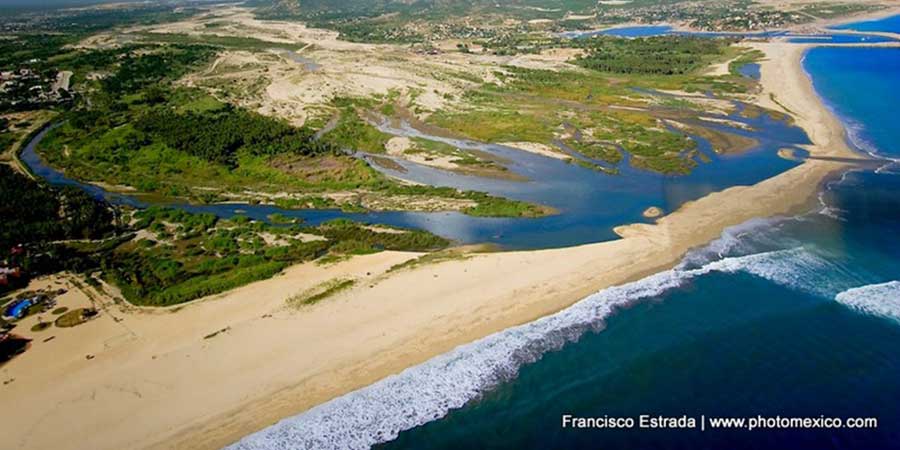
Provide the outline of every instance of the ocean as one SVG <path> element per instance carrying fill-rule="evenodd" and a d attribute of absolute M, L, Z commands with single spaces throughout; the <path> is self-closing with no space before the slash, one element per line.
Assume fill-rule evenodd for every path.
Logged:
<path fill-rule="evenodd" d="M 629 284 L 603 290 L 554 315 L 486 337 L 252 435 L 233 445 L 240 449 L 299 448 L 366 448 L 374 444 L 390 449 L 529 448 L 606 449 L 895 449 L 900 447 L 900 237 L 900 168 L 890 158 L 900 158 L 900 132 L 894 114 L 900 89 L 900 49 L 818 48 L 810 50 L 803 61 L 818 93 L 847 126 L 852 145 L 885 160 L 878 169 L 851 171 L 825 185 L 817 209 L 798 216 L 757 219 L 725 231 L 719 239 L 687 255 L 678 267 Z M 862 429 L 814 426 L 806 428 L 712 428 L 711 418 L 811 418 L 814 424 L 859 418 L 875 419 Z M 641 415 L 693 419 L 695 427 L 563 429 L 562 416 L 633 419 L 639 424 Z M 878 31 L 897 31 L 889 19 Z"/>

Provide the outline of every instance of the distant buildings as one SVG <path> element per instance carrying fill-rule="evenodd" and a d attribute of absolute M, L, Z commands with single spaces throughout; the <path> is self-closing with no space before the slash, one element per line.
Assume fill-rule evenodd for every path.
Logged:
<path fill-rule="evenodd" d="M 29 67 L 24 67 L 0 72 L 0 110 L 20 110 L 46 107 L 71 101 L 72 95 L 70 88 L 71 72 L 62 72 L 50 71 L 43 73 L 36 71 Z"/>

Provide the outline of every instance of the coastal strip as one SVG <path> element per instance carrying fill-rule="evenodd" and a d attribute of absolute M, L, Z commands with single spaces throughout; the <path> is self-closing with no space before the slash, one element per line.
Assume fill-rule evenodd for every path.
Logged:
<path fill-rule="evenodd" d="M 177 313 L 128 313 L 102 328 L 83 328 L 81 339 L 67 339 L 72 354 L 65 357 L 45 353 L 4 370 L 4 378 L 15 379 L 0 405 L 17 413 L 6 419 L 11 446 L 18 449 L 220 448 L 267 426 L 488 335 L 553 314 L 605 288 L 633 281 L 675 266 L 686 252 L 717 238 L 724 229 L 757 217 L 787 214 L 807 208 L 828 175 L 850 166 L 838 160 L 809 160 L 795 168 L 752 186 L 733 187 L 689 203 L 653 224 L 635 224 L 616 228 L 621 240 L 570 248 L 472 255 L 466 258 L 386 272 L 420 255 L 393 252 L 356 258 L 327 267 L 304 265 L 291 268 L 283 274 L 183 308 Z M 806 46 L 783 43 L 757 43 L 768 57 L 761 64 L 761 106 L 789 110 L 814 143 L 806 148 L 813 157 L 860 158 L 845 144 L 843 127 L 817 97 L 800 63 Z M 359 280 L 352 288 L 300 311 L 285 309 L 285 299 L 335 277 L 352 277 Z M 96 357 L 87 361 L 82 356 L 88 346 Z"/>
<path fill-rule="evenodd" d="M 845 162 L 813 159 L 791 170 L 752 186 L 731 188 L 687 204 L 654 224 L 635 224 L 617 228 L 622 240 L 563 249 L 489 254 L 395 275 L 355 299 L 348 293 L 343 302 L 323 305 L 322 316 L 344 313 L 355 301 L 379 305 L 384 314 L 378 314 L 375 329 L 397 330 L 371 346 L 365 359 L 345 358 L 346 364 L 335 364 L 272 396 L 242 405 L 241 411 L 222 415 L 200 427 L 179 434 L 176 441 L 181 448 L 194 448 L 197 442 L 215 442 L 214 448 L 237 440 L 251 428 L 256 429 L 372 383 L 479 338 L 552 314 L 604 288 L 634 281 L 674 266 L 688 250 L 718 238 L 724 229 L 757 217 L 788 214 L 807 209 L 827 176 L 850 166 Z M 762 88 L 758 104 L 778 110 L 780 106 L 799 112 L 792 114 L 800 127 L 806 130 L 813 144 L 806 147 L 811 156 L 854 159 L 861 157 L 847 146 L 843 126 L 820 100 L 802 66 L 802 58 L 809 46 L 785 43 L 754 44 L 768 56 L 761 64 Z M 363 314 L 349 319 L 344 331 L 374 317 Z"/>

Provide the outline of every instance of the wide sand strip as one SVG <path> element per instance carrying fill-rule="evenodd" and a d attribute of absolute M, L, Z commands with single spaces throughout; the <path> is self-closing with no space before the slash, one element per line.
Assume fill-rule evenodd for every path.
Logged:
<path fill-rule="evenodd" d="M 553 313 L 603 288 L 639 278 L 674 265 L 686 251 L 718 237 L 724 228 L 758 217 L 786 214 L 808 206 L 826 176 L 847 166 L 838 162 L 811 160 L 780 175 L 748 187 L 734 187 L 687 204 L 654 225 L 640 224 L 620 227 L 621 240 L 562 249 L 486 254 L 382 275 L 388 268 L 419 255 L 393 252 L 364 256 L 326 267 L 309 264 L 292 267 L 282 275 L 186 306 L 175 312 L 119 311 L 73 329 L 53 342 L 35 341 L 33 348 L 0 369 L 0 379 L 13 381 L 0 387 L 0 410 L 7 411 L 2 422 L 5 449 L 219 448 L 280 419 L 359 388 L 480 337 Z M 769 56 L 761 65 L 763 91 L 760 104 L 775 109 L 788 108 L 813 141 L 808 151 L 815 156 L 855 157 L 844 142 L 842 126 L 818 100 L 799 62 L 805 47 L 792 44 L 754 44 Z M 353 288 L 323 302 L 297 310 L 286 308 L 284 299 L 339 276 L 359 279 Z"/>

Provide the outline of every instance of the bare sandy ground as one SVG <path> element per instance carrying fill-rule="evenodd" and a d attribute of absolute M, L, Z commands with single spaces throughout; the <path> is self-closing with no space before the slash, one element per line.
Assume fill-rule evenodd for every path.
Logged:
<path fill-rule="evenodd" d="M 705 74 L 711 76 L 724 76 L 730 74 L 730 64 L 739 57 L 733 58 L 713 65 L 708 68 Z"/>
<path fill-rule="evenodd" d="M 563 160 L 567 160 L 571 159 L 571 156 L 555 149 L 549 145 L 533 142 L 518 141 L 514 142 L 502 142 L 498 144 L 501 145 L 532 153 L 538 154 L 544 156 Z"/>
<path fill-rule="evenodd" d="M 734 187 L 687 204 L 655 223 L 618 227 L 621 240 L 563 249 L 483 254 L 383 275 L 390 267 L 419 255 L 393 252 L 362 256 L 326 267 L 310 264 L 295 266 L 279 276 L 181 307 L 155 310 L 110 306 L 106 316 L 69 331 L 64 344 L 40 343 L 2 368 L 0 378 L 15 380 L 0 387 L 0 410 L 16 412 L 5 416 L 2 425 L 6 449 L 218 448 L 285 417 L 369 384 L 467 342 L 559 310 L 600 289 L 639 278 L 674 265 L 686 251 L 718 237 L 724 228 L 757 217 L 784 214 L 806 208 L 827 175 L 846 167 L 842 162 L 810 160 L 791 170 L 752 186 Z M 818 100 L 800 65 L 803 46 L 776 43 L 755 45 L 769 56 L 761 65 L 763 91 L 758 98 L 763 106 L 780 109 L 768 94 L 790 110 L 814 142 L 808 149 L 815 156 L 857 157 L 844 143 L 842 126 Z M 359 280 L 353 288 L 318 304 L 297 310 L 285 307 L 285 299 L 332 279 L 349 277 Z"/>
<path fill-rule="evenodd" d="M 583 70 L 567 62 L 583 51 L 576 49 L 549 49 L 539 54 L 501 56 L 484 53 L 476 46 L 477 53 L 462 53 L 454 46 L 458 41 L 437 41 L 438 54 L 430 54 L 405 45 L 355 43 L 339 40 L 337 32 L 312 28 L 296 22 L 257 20 L 247 8 L 224 7 L 212 13 L 199 15 L 182 21 L 156 25 L 140 26 L 92 36 L 79 43 L 80 47 L 104 47 L 137 39 L 146 34 L 184 34 L 196 36 L 233 36 L 250 37 L 271 43 L 272 48 L 265 51 L 224 51 L 208 69 L 186 76 L 181 83 L 204 88 L 221 99 L 268 115 L 283 118 L 298 126 L 310 119 L 328 117 L 333 114 L 332 100 L 337 97 L 391 97 L 422 119 L 437 110 L 451 110 L 462 105 L 461 96 L 468 89 L 482 82 L 503 83 L 495 74 L 505 72 L 507 66 L 534 69 L 559 70 Z M 276 49 L 300 46 L 296 54 L 314 63 L 314 70 L 303 62 L 295 61 L 284 52 Z"/>
<path fill-rule="evenodd" d="M 453 162 L 455 158 L 453 156 L 418 153 L 409 154 L 405 152 L 415 146 L 410 138 L 398 136 L 392 138 L 385 143 L 385 149 L 388 155 L 399 157 L 418 164 L 449 170 L 459 169 L 459 165 Z"/>

